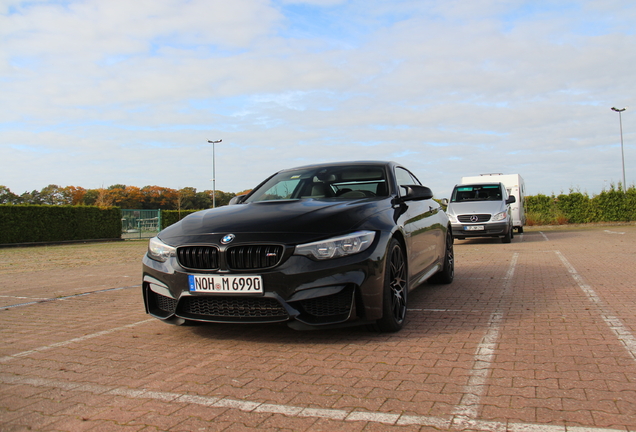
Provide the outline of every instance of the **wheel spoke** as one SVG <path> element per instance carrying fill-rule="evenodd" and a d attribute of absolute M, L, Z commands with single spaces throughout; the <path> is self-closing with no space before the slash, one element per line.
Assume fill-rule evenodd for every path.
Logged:
<path fill-rule="evenodd" d="M 405 265 L 403 257 L 400 249 L 397 247 L 392 251 L 391 262 L 391 273 L 390 278 L 391 298 L 393 314 L 396 320 L 399 321 L 403 320 L 406 312 L 406 296 L 407 294 L 405 290 L 406 284 Z"/>

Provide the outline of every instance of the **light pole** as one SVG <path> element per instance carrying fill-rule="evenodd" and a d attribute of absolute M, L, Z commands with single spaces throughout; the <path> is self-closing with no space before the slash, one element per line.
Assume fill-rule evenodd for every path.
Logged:
<path fill-rule="evenodd" d="M 615 107 L 612 107 L 611 110 L 612 110 L 619 113 L 620 136 L 621 147 L 622 163 L 622 169 L 623 185 L 622 185 L 624 193 L 626 193 L 627 188 L 626 184 L 625 169 L 624 156 L 623 143 L 622 120 L 622 112 L 626 110 L 628 108 L 626 107 L 619 109 Z"/>
<path fill-rule="evenodd" d="M 213 208 L 215 208 L 215 197 L 216 193 L 215 180 L 215 144 L 218 143 L 222 142 L 222 140 L 218 140 L 214 141 L 212 140 L 208 140 L 208 143 L 212 143 L 213 147 L 213 180 L 212 178 L 213 184 Z"/>

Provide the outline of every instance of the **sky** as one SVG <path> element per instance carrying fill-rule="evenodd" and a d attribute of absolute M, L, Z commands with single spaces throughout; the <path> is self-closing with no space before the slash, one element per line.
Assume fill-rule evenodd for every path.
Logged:
<path fill-rule="evenodd" d="M 489 173 L 519 174 L 524 178 L 528 195 L 568 193 L 572 190 L 595 195 L 622 182 L 621 120 L 626 184 L 631 187 L 636 181 L 636 2 L 629 0 L 578 1 L 558 0 L 231 0 L 0 0 L 0 183 L 17 195 L 53 185 L 95 189 L 116 184 L 238 192 L 252 188 L 279 169 L 331 161 L 394 160 L 408 168 L 441 199 L 448 196 L 461 177 Z M 610 107 L 627 108 L 620 116 Z"/>

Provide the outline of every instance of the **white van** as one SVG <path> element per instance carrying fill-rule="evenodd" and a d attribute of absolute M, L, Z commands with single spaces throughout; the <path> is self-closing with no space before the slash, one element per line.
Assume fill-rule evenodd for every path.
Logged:
<path fill-rule="evenodd" d="M 510 209 L 513 221 L 513 226 L 519 233 L 523 233 L 523 228 L 526 222 L 525 210 L 525 186 L 523 178 L 518 174 L 508 174 L 495 173 L 491 174 L 482 174 L 478 176 L 472 176 L 462 177 L 461 184 L 469 184 L 483 182 L 500 182 L 504 184 L 509 195 L 515 197 L 516 202 L 511 204 Z"/>
<path fill-rule="evenodd" d="M 508 195 L 506 187 L 501 182 L 482 182 L 473 184 L 461 184 L 455 186 L 446 210 L 451 224 L 453 238 L 461 240 L 470 237 L 500 237 L 504 243 L 510 243 L 513 237 L 513 224 L 509 205 L 516 201 L 515 197 Z"/>

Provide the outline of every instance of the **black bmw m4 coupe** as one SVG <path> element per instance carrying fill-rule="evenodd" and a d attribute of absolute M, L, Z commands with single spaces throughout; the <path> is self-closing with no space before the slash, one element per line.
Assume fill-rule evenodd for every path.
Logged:
<path fill-rule="evenodd" d="M 376 331 L 393 332 L 400 330 L 405 322 L 410 290 L 427 281 L 440 284 L 452 283 L 454 275 L 453 241 L 448 217 L 433 197 L 433 193 L 405 168 L 393 162 L 364 161 L 321 164 L 284 170 L 272 175 L 248 194 L 234 198 L 230 205 L 194 213 L 165 229 L 149 241 L 148 251 L 143 260 L 143 295 L 147 313 L 165 322 L 182 325 L 197 322 L 232 323 L 263 323 L 286 322 L 294 329 L 311 329 L 350 325 L 367 325 Z"/>

